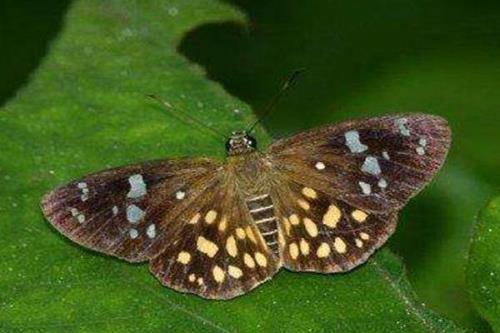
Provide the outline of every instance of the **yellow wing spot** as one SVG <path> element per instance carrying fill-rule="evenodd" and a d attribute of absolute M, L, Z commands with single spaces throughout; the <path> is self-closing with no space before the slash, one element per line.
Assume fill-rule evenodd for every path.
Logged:
<path fill-rule="evenodd" d="M 340 237 L 336 237 L 333 244 L 335 249 L 338 253 L 345 253 L 346 251 L 346 243 Z"/>
<path fill-rule="evenodd" d="M 221 219 L 218 226 L 218 230 L 221 232 L 224 232 L 226 230 L 227 226 L 227 217 L 224 215 Z"/>
<path fill-rule="evenodd" d="M 250 268 L 254 268 L 255 266 L 255 262 L 251 255 L 247 253 L 245 253 L 243 259 L 245 264 Z"/>
<path fill-rule="evenodd" d="M 308 218 L 304 218 L 303 220 L 305 228 L 308 234 L 312 237 L 316 237 L 318 234 L 318 229 L 316 225 L 312 220 Z"/>
<path fill-rule="evenodd" d="M 185 251 L 180 251 L 177 257 L 177 262 L 178 262 L 185 265 L 189 263 L 191 259 L 191 254 Z"/>
<path fill-rule="evenodd" d="M 299 206 L 303 209 L 307 211 L 308 209 L 309 211 L 310 207 L 309 203 L 305 200 L 301 199 L 297 199 L 297 202 Z"/>
<path fill-rule="evenodd" d="M 297 244 L 294 242 L 289 245 L 289 250 L 290 256 L 292 259 L 296 259 L 297 258 L 299 254 L 299 250 Z"/>
<path fill-rule="evenodd" d="M 316 252 L 316 254 L 319 258 L 323 258 L 327 257 L 330 253 L 331 250 L 329 245 L 327 243 L 323 242 L 318 248 Z"/>
<path fill-rule="evenodd" d="M 246 230 L 246 235 L 253 243 L 257 243 L 257 241 L 255 235 L 250 226 L 247 226 L 245 230 Z"/>
<path fill-rule="evenodd" d="M 217 265 L 215 265 L 212 271 L 213 276 L 215 281 L 219 283 L 221 283 L 223 282 L 225 278 L 225 274 L 221 267 L 220 267 Z"/>
<path fill-rule="evenodd" d="M 365 233 L 366 232 L 362 232 L 358 235 L 362 238 L 361 239 L 365 240 L 369 240 L 370 238 L 369 234 Z"/>
<path fill-rule="evenodd" d="M 188 279 L 190 282 L 194 282 L 196 279 L 196 278 L 195 274 L 190 274 L 188 278 Z"/>
<path fill-rule="evenodd" d="M 236 242 L 234 237 L 233 236 L 229 236 L 226 241 L 226 250 L 230 256 L 235 257 L 237 256 L 238 251 Z"/>
<path fill-rule="evenodd" d="M 197 280 L 198 285 L 200 285 L 200 286 L 204 284 L 204 281 L 202 277 L 199 277 Z"/>
<path fill-rule="evenodd" d="M 267 265 L 267 259 L 262 253 L 258 252 L 256 252 L 255 255 L 255 259 L 258 265 L 262 267 L 266 267 Z"/>
<path fill-rule="evenodd" d="M 300 223 L 300 219 L 298 218 L 297 214 L 293 214 L 289 216 L 289 220 L 292 225 L 298 225 Z"/>
<path fill-rule="evenodd" d="M 323 224 L 331 228 L 335 228 L 341 217 L 341 212 L 339 208 L 335 205 L 333 204 L 329 206 L 327 211 L 323 217 Z"/>
<path fill-rule="evenodd" d="M 231 265 L 229 265 L 228 268 L 228 272 L 231 277 L 238 279 L 243 275 L 243 273 L 241 269 L 235 266 Z"/>
<path fill-rule="evenodd" d="M 351 214 L 351 215 L 356 221 L 361 223 L 365 221 L 368 215 L 364 212 L 360 210 L 354 210 Z"/>
<path fill-rule="evenodd" d="M 302 190 L 303 195 L 307 197 L 312 199 L 316 199 L 317 197 L 317 192 L 311 188 L 307 187 L 304 187 Z"/>
<path fill-rule="evenodd" d="M 200 213 L 196 213 L 191 219 L 188 223 L 191 224 L 196 224 L 199 220 L 201 216 Z"/>
<path fill-rule="evenodd" d="M 211 224 L 212 223 L 216 220 L 217 216 L 217 212 L 214 210 L 209 210 L 205 216 L 205 221 L 207 224 Z"/>
<path fill-rule="evenodd" d="M 309 244 L 306 240 L 302 238 L 300 242 L 300 248 L 302 255 L 307 256 L 309 254 L 310 250 Z"/>
<path fill-rule="evenodd" d="M 363 243 L 360 239 L 356 238 L 355 241 L 355 243 L 358 248 L 362 248 L 363 247 Z"/>
<path fill-rule="evenodd" d="M 283 217 L 283 222 L 285 231 L 288 236 L 290 235 L 290 231 L 291 227 L 290 222 L 286 217 Z"/>
<path fill-rule="evenodd" d="M 218 246 L 213 242 L 207 239 L 202 236 L 199 236 L 197 240 L 197 250 L 201 252 L 212 258 L 213 258 L 218 251 Z"/>
<path fill-rule="evenodd" d="M 239 239 L 245 239 L 246 235 L 244 229 L 242 228 L 237 228 L 236 230 L 236 234 Z"/>

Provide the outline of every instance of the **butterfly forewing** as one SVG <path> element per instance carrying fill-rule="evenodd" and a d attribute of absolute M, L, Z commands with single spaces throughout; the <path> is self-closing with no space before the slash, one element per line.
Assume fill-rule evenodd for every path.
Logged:
<path fill-rule="evenodd" d="M 195 293 L 204 297 L 223 299 L 231 298 L 246 292 L 268 279 L 279 269 L 278 260 L 266 246 L 262 237 L 258 230 L 252 222 L 243 200 L 240 196 L 233 182 L 221 179 L 219 184 L 204 198 L 200 198 L 196 204 L 179 216 L 180 220 L 186 221 L 173 237 L 174 241 L 165 248 L 164 252 L 151 261 L 151 270 L 163 284 L 180 291 Z"/>
<path fill-rule="evenodd" d="M 287 139 L 278 141 L 270 147 L 270 152 L 277 169 L 291 179 L 322 191 L 357 207 L 369 210 L 384 212 L 399 208 L 429 182 L 444 162 L 450 143 L 450 132 L 445 120 L 440 117 L 420 114 L 389 116 L 351 121 L 302 133 Z"/>
<path fill-rule="evenodd" d="M 195 204 L 197 200 L 211 190 L 211 184 L 215 181 L 217 164 L 207 159 L 183 159 L 152 162 L 109 170 L 94 174 L 61 187 L 47 194 L 42 201 L 42 210 L 49 221 L 62 233 L 74 241 L 91 249 L 135 262 L 149 259 L 162 250 L 183 222 L 176 217 L 188 207 Z"/>

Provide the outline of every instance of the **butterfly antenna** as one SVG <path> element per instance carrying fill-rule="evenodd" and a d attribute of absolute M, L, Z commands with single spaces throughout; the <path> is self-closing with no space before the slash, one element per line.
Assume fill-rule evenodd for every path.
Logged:
<path fill-rule="evenodd" d="M 226 135 L 205 124 L 196 118 L 191 116 L 185 111 L 182 110 L 178 107 L 174 107 L 172 104 L 153 94 L 148 94 L 146 96 L 162 104 L 167 110 L 172 111 L 168 113 L 179 121 L 189 125 L 196 125 L 203 129 L 205 129 L 209 131 L 217 137 L 217 139 L 224 138 L 224 140 L 227 139 Z M 188 120 L 182 118 L 180 115 L 188 119 Z M 173 112 L 177 110 L 179 112 Z"/>
<path fill-rule="evenodd" d="M 298 69 L 294 71 L 282 85 L 280 90 L 275 94 L 264 110 L 263 115 L 252 124 L 246 132 L 249 134 L 255 129 L 255 127 L 271 114 L 275 107 L 288 90 L 297 80 L 300 74 L 302 74 L 306 69 Z"/>

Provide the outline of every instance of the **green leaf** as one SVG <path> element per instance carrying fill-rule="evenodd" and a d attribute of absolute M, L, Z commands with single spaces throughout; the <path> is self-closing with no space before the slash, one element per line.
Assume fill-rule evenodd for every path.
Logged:
<path fill-rule="evenodd" d="M 467 270 L 467 281 L 472 299 L 474 304 L 480 313 L 490 324 L 496 332 L 500 332 L 500 258 L 498 254 L 500 247 L 500 197 L 495 197 L 481 212 L 477 221 L 470 249 Z"/>
<path fill-rule="evenodd" d="M 230 96 L 218 85 L 205 79 L 202 70 L 179 55 L 175 48 L 185 32 L 202 23 L 224 20 L 243 21 L 242 15 L 232 7 L 213 1 L 118 1 L 92 2 L 80 0 L 73 2 L 66 16 L 64 28 L 28 84 L 0 112 L 0 198 L 0 233 L 2 240 L 0 251 L 0 328 L 2 332 L 202 332 L 251 332 L 255 331 L 318 332 L 340 331 L 345 332 L 462 332 L 453 323 L 437 315 L 418 302 L 411 289 L 400 261 L 386 250 L 381 251 L 365 265 L 348 274 L 329 275 L 283 272 L 251 293 L 231 301 L 207 301 L 192 295 L 184 295 L 163 287 L 148 271 L 147 265 L 133 265 L 88 251 L 72 243 L 56 232 L 40 215 L 39 201 L 42 194 L 57 185 L 92 171 L 142 160 L 188 155 L 222 156 L 223 147 L 220 142 L 212 142 L 199 130 L 188 127 L 170 118 L 156 104 L 146 100 L 144 94 L 155 93 L 206 122 L 225 131 L 241 128 L 253 118 L 248 107 Z M 270 139 L 262 132 L 258 137 L 264 142 Z"/>

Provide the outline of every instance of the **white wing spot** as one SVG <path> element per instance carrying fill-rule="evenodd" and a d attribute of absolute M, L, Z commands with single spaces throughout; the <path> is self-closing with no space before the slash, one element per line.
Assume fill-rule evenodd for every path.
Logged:
<path fill-rule="evenodd" d="M 422 147 L 420 146 L 416 148 L 416 151 L 418 155 L 424 155 L 425 153 L 425 149 Z"/>
<path fill-rule="evenodd" d="M 383 151 L 382 154 L 383 158 L 387 160 L 390 160 L 390 157 L 387 151 Z"/>
<path fill-rule="evenodd" d="M 138 174 L 130 176 L 128 180 L 130 185 L 130 190 L 127 195 L 128 198 L 130 198 L 134 199 L 139 198 L 145 195 L 147 191 L 146 190 L 146 185 L 141 174 Z"/>
<path fill-rule="evenodd" d="M 127 214 L 127 220 L 131 223 L 136 223 L 140 221 L 145 215 L 145 213 L 142 209 L 137 206 L 133 204 L 129 205 L 127 208 L 126 216 Z"/>
<path fill-rule="evenodd" d="M 408 119 L 404 118 L 398 118 L 400 119 L 396 119 L 394 123 L 397 127 L 402 136 L 410 136 L 410 131 L 408 127 L 407 128 Z"/>
<path fill-rule="evenodd" d="M 74 208 L 70 208 L 70 211 L 73 217 L 75 217 L 77 221 L 81 224 L 81 223 L 85 222 L 86 219 L 84 214 L 79 211 L 78 209 Z"/>
<path fill-rule="evenodd" d="M 325 168 L 325 164 L 322 162 L 318 162 L 315 164 L 315 168 L 318 170 L 324 170 Z"/>
<path fill-rule="evenodd" d="M 358 183 L 361 188 L 363 194 L 368 195 L 371 193 L 371 185 L 362 181 L 361 181 Z"/>
<path fill-rule="evenodd" d="M 77 184 L 77 187 L 81 190 L 81 194 L 80 198 L 83 202 L 88 200 L 89 196 L 89 191 L 87 183 L 83 182 L 81 182 Z"/>
<path fill-rule="evenodd" d="M 344 134 L 346 142 L 346 144 L 352 153 L 360 153 L 368 149 L 368 146 L 365 145 L 360 142 L 359 132 L 355 130 L 350 130 L 352 131 L 349 131 Z"/>
<path fill-rule="evenodd" d="M 185 198 L 186 193 L 183 191 L 177 191 L 175 195 L 177 200 L 181 200 Z"/>
<path fill-rule="evenodd" d="M 138 231 L 136 229 L 132 228 L 130 229 L 129 230 L 129 235 L 131 239 L 136 239 L 139 235 Z"/>
<path fill-rule="evenodd" d="M 113 206 L 112 210 L 113 216 L 116 216 L 117 215 L 119 211 L 117 206 L 115 206 L 117 205 Z"/>
<path fill-rule="evenodd" d="M 366 173 L 374 175 L 378 175 L 381 173 L 381 169 L 379 164 L 377 158 L 372 156 L 367 156 L 364 161 L 363 166 L 362 164 L 361 171 L 362 171 Z"/>
<path fill-rule="evenodd" d="M 156 236 L 156 228 L 155 224 L 150 224 L 147 228 L 146 233 L 148 237 L 152 239 L 153 238 Z"/>
<path fill-rule="evenodd" d="M 381 188 L 386 188 L 388 184 L 387 185 L 387 181 L 383 178 L 381 178 L 378 182 L 378 186 Z"/>

